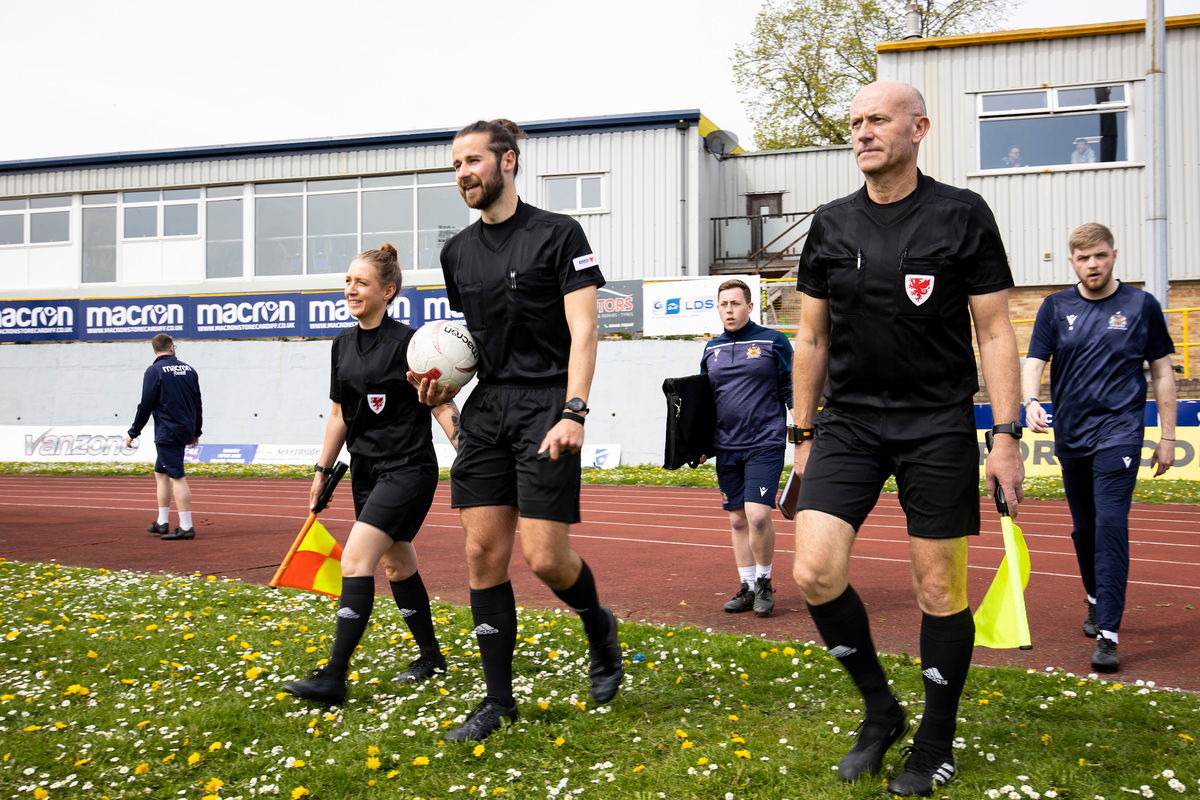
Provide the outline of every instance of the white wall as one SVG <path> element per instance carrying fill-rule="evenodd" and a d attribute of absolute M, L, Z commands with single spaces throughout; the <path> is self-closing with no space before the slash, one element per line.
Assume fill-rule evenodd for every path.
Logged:
<path fill-rule="evenodd" d="M 177 341 L 179 357 L 194 366 L 200 375 L 205 417 L 203 442 L 290 444 L 320 443 L 328 410 L 329 341 Z M 141 374 L 154 357 L 147 342 L 116 343 L 56 343 L 0 346 L 0 425 L 118 425 L 127 430 L 140 396 Z M 662 464 L 666 403 L 660 387 L 664 378 L 698 373 L 703 341 L 601 341 L 587 427 L 589 443 L 621 443 L 623 464 Z M 437 426 L 435 441 L 445 441 Z"/>

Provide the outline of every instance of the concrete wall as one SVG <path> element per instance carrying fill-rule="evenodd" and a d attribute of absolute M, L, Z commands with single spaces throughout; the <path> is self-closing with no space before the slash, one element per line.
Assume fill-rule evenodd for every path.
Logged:
<path fill-rule="evenodd" d="M 330 341 L 178 341 L 178 356 L 199 371 L 204 402 L 205 420 L 203 442 L 218 443 L 320 444 L 329 407 L 328 394 Z M 154 357 L 147 342 L 125 343 L 54 343 L 0 346 L 0 425 L 130 425 L 140 396 L 141 374 Z M 623 464 L 662 464 L 666 404 L 660 387 L 664 378 L 697 373 L 703 341 L 601 341 L 587 427 L 588 443 L 621 443 Z M 435 424 L 435 441 L 445 441 Z"/>

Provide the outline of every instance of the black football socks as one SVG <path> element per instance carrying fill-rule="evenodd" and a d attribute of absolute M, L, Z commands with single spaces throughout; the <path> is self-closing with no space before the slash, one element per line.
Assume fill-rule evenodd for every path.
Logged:
<path fill-rule="evenodd" d="M 832 656 L 840 662 L 863 696 L 867 718 L 878 719 L 892 713 L 897 703 L 888 685 L 886 676 L 878 659 L 870 632 L 868 615 L 860 598 L 849 584 L 841 596 L 818 606 L 808 605 L 810 613 Z"/>
<path fill-rule="evenodd" d="M 581 569 L 576 581 L 572 586 L 562 590 L 553 589 L 557 597 L 579 614 L 588 642 L 601 642 L 609 633 L 610 618 L 601 608 L 592 572 L 586 563 L 581 560 Z"/>
<path fill-rule="evenodd" d="M 374 576 L 343 578 L 336 623 L 335 638 L 327 669 L 343 675 L 348 671 L 350 660 L 366 629 L 373 609 L 374 595 Z"/>
<path fill-rule="evenodd" d="M 968 673 L 974 646 L 975 628 L 973 617 L 969 608 L 944 618 L 923 613 L 920 636 L 921 663 L 925 694 L 925 707 L 920 725 L 914 736 L 914 743 L 922 743 L 941 753 L 949 753 L 955 735 L 958 706 Z"/>
<path fill-rule="evenodd" d="M 429 656 L 439 656 L 440 650 L 434 629 L 428 593 L 418 571 L 400 582 L 389 581 L 394 600 L 411 633 L 422 655 Z"/>
<path fill-rule="evenodd" d="M 479 646 L 488 696 L 506 706 L 511 707 L 514 703 L 512 688 L 512 666 L 516 640 L 517 622 L 515 598 L 510 580 L 496 586 L 480 590 L 470 589 L 470 597 L 472 614 L 475 627 L 474 631 Z"/>

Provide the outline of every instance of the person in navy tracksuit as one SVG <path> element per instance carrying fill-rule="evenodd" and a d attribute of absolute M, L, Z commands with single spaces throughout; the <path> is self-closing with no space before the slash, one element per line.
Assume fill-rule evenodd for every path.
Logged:
<path fill-rule="evenodd" d="M 194 539 L 195 535 L 191 509 L 191 493 L 185 476 L 183 461 L 185 447 L 197 444 L 202 430 L 202 404 L 198 375 L 195 369 L 177 358 L 173 339 L 165 334 L 158 334 L 151 342 L 156 358 L 144 373 L 142 395 L 132 424 L 125 440 L 125 447 L 130 448 L 152 415 L 154 420 L 157 455 L 154 470 L 156 481 L 158 512 L 157 520 L 146 529 L 164 540 Z M 179 514 L 179 527 L 169 532 L 169 513 L 172 496 Z"/>
<path fill-rule="evenodd" d="M 717 476 L 725 510 L 729 513 L 733 548 L 740 579 L 740 590 L 723 607 L 729 614 L 752 610 L 760 617 L 768 616 L 775 606 L 772 577 L 775 531 L 771 516 L 784 463 L 786 443 L 786 409 L 791 407 L 792 346 L 786 335 L 750 321 L 752 305 L 750 288 L 739 279 L 723 281 L 718 290 L 718 308 L 725 332 L 707 343 L 701 360 L 701 372 L 708 375 L 714 393 L 717 421 L 713 442 Z"/>
<path fill-rule="evenodd" d="M 1070 260 L 1080 282 L 1047 297 L 1038 312 L 1023 372 L 1027 425 L 1033 433 L 1048 432 L 1051 419 L 1037 397 L 1046 363 L 1050 361 L 1055 449 L 1073 522 L 1072 537 L 1089 606 L 1082 632 L 1097 642 L 1091 664 L 1099 673 L 1118 670 L 1117 645 L 1129 569 L 1128 517 L 1142 452 L 1147 384 L 1142 365 L 1148 362 L 1158 408 L 1161 434 L 1149 461 L 1158 476 L 1174 464 L 1176 393 L 1171 355 L 1175 351 L 1160 307 L 1154 296 L 1119 281 L 1112 275 L 1117 255 L 1110 229 L 1090 222 L 1076 229 L 1069 238 Z"/>

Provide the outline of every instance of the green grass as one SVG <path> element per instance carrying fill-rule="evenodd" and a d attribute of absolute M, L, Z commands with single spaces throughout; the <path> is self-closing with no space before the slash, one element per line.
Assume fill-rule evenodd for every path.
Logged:
<path fill-rule="evenodd" d="M 717 488 L 715 469 L 709 464 L 693 469 L 687 467 L 672 471 L 655 466 L 620 466 L 609 469 L 583 469 L 583 483 L 656 486 L 680 486 Z M 149 465 L 133 463 L 46 463 L 0 462 L 0 474 L 80 474 L 103 475 L 147 475 Z M 295 465 L 260 465 L 196 464 L 187 466 L 188 475 L 224 477 L 273 477 L 311 479 L 311 467 Z M 1139 480 L 1135 489 L 1134 502 L 1200 504 L 1200 481 L 1169 479 Z M 1064 499 L 1061 478 L 1035 476 L 1026 478 L 1024 485 L 1026 497 L 1032 499 Z M 895 492 L 895 481 L 890 479 L 885 486 L 885 492 Z M 779 483 L 782 488 L 791 470 L 787 466 Z M 448 480 L 448 470 L 442 470 L 441 479 Z M 981 479 L 979 491 L 983 492 L 983 483 Z"/>
<path fill-rule="evenodd" d="M 849 746 L 860 714 L 856 692 L 823 648 L 805 642 L 772 642 L 696 629 L 624 623 L 621 636 L 628 674 L 623 690 L 611 706 L 594 708 L 586 690 L 586 647 L 573 614 L 523 610 L 516 664 L 521 720 L 479 746 L 444 743 L 443 734 L 483 693 L 473 628 L 466 610 L 435 604 L 436 624 L 451 671 L 425 686 L 394 688 L 389 682 L 416 653 L 394 606 L 380 597 L 371 628 L 354 662 L 350 699 L 343 708 L 318 708 L 279 692 L 281 682 L 307 673 L 328 651 L 334 607 L 329 598 L 205 576 L 160 576 L 0 561 L 0 796 L 14 798 L 184 798 L 191 800 L 310 797 L 317 800 L 497 798 L 711 799 L 790 798 L 877 798 L 885 796 L 878 781 L 839 785 L 831 768 Z M 976 667 L 964 694 L 956 747 L 959 775 L 939 796 L 959 798 L 1073 798 L 1194 795 L 1200 791 L 1200 697 L 1058 672 Z M 885 657 L 894 690 L 913 714 L 920 711 L 920 670 L 908 657 Z"/>

